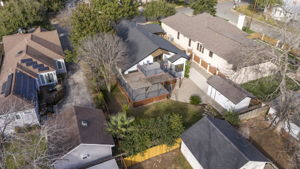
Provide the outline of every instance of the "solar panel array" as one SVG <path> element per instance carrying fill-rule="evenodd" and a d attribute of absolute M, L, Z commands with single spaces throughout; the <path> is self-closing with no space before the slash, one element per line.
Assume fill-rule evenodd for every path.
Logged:
<path fill-rule="evenodd" d="M 21 62 L 22 63 L 32 62 L 31 61 L 33 60 L 30 58 L 26 59 L 22 59 Z"/>
<path fill-rule="evenodd" d="M 33 78 L 19 71 L 16 72 L 14 91 L 14 94 L 19 96 L 31 102 L 36 102 L 37 100 L 37 92 L 36 79 Z"/>
<path fill-rule="evenodd" d="M 4 95 L 6 98 L 11 92 L 13 78 L 13 73 L 9 75 L 5 84 Z"/>
<path fill-rule="evenodd" d="M 44 64 L 38 64 L 37 61 L 34 61 L 30 58 L 26 59 L 22 59 L 21 62 L 22 63 L 27 65 L 25 66 L 31 66 L 35 69 L 38 69 L 39 72 L 49 70 L 49 67 L 45 67 Z"/>

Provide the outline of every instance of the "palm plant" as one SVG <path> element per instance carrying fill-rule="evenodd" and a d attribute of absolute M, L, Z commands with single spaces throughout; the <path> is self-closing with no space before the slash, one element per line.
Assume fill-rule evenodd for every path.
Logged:
<path fill-rule="evenodd" d="M 110 117 L 110 120 L 107 125 L 107 131 L 113 135 L 114 136 L 120 139 L 124 138 L 127 133 L 133 130 L 133 126 L 131 124 L 133 123 L 134 119 L 134 117 L 127 117 L 127 116 L 126 112 L 119 112 L 119 113 Z"/>

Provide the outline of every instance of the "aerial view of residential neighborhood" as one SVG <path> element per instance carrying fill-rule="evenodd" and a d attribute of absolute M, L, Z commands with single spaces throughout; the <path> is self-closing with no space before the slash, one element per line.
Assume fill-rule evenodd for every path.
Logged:
<path fill-rule="evenodd" d="M 300 169 L 300 0 L 0 0 L 0 169 Z"/>

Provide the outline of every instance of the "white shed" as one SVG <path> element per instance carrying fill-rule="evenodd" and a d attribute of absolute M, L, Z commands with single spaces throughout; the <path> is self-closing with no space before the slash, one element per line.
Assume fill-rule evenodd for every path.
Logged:
<path fill-rule="evenodd" d="M 208 89 L 207 94 L 225 109 L 227 110 L 231 110 L 238 111 L 248 107 L 250 104 L 251 99 L 255 97 L 254 96 L 241 87 L 230 80 L 228 79 L 223 78 L 219 76 L 215 75 L 207 79 L 208 87 Z"/>

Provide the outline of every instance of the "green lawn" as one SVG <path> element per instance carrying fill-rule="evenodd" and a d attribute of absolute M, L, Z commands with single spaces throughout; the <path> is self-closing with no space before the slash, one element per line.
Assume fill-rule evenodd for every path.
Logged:
<path fill-rule="evenodd" d="M 168 100 L 148 105 L 135 108 L 130 108 L 128 112 L 129 116 L 133 116 L 137 118 L 151 117 L 155 117 L 165 113 L 177 113 L 182 115 L 183 119 L 184 127 L 187 128 L 189 127 L 202 118 L 202 116 L 205 111 L 205 106 L 197 106 L 186 103 L 169 100 Z M 216 112 L 214 109 L 212 112 Z"/>
<path fill-rule="evenodd" d="M 270 77 L 267 77 L 252 81 L 242 84 L 241 87 L 242 87 L 253 94 L 254 95 L 259 99 L 263 101 L 269 101 L 273 99 L 279 95 L 279 91 L 276 91 L 277 87 L 278 88 L 280 81 L 272 76 L 268 76 Z M 297 84 L 290 79 L 288 77 L 288 88 L 291 90 L 299 90 L 300 88 Z"/>

